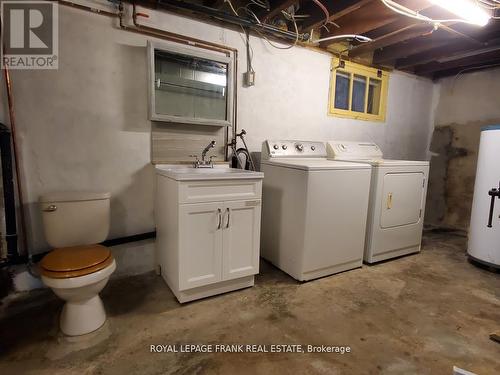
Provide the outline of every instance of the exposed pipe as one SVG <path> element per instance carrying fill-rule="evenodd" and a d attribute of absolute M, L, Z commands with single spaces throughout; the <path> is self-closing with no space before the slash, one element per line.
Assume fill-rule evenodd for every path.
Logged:
<path fill-rule="evenodd" d="M 352 39 L 362 43 L 372 42 L 374 40 L 370 38 L 362 35 L 352 34 L 347 34 L 343 35 L 338 35 L 321 38 L 312 42 L 317 43 L 318 43 L 331 40 Z"/>
<path fill-rule="evenodd" d="M 109 247 L 140 241 L 148 239 L 152 239 L 156 238 L 156 233 L 155 231 L 149 232 L 122 237 L 115 238 L 106 240 L 99 244 L 104 246 Z M 17 258 L 5 261 L 0 262 L 0 268 L 9 266 L 22 264 L 28 262 L 28 256 L 19 256 Z M 43 253 L 32 254 L 32 261 L 36 263 L 42 259 L 49 252 L 41 252 Z"/>
<path fill-rule="evenodd" d="M 7 246 L 7 260 L 9 261 L 18 258 L 19 254 L 17 246 L 17 228 L 16 215 L 15 196 L 14 181 L 12 167 L 11 133 L 9 128 L 0 122 L 0 148 L 2 172 L 3 194 L 4 198 L 5 220 L 5 235 Z"/>
<path fill-rule="evenodd" d="M 19 205 L 20 218 L 22 241 L 24 249 L 23 250 L 30 256 L 27 239 L 26 225 L 24 207 L 24 200 L 22 188 L 22 183 L 20 170 L 21 160 L 20 160 L 17 142 L 16 123 L 15 119 L 14 102 L 12 90 L 12 83 L 8 67 L 4 63 L 3 70 L 6 87 L 8 103 L 10 124 L 10 129 L 12 136 L 12 142 L 14 154 L 15 170 L 17 185 L 17 189 Z"/>
<path fill-rule="evenodd" d="M 7 92 L 8 105 L 9 109 L 10 129 L 12 136 L 12 143 L 14 154 L 15 173 L 16 177 L 19 207 L 21 231 L 21 236 L 26 259 L 27 269 L 31 276 L 38 278 L 40 277 L 37 273 L 33 271 L 33 262 L 32 255 L 28 246 L 27 235 L 27 229 L 24 207 L 24 200 L 23 196 L 21 174 L 20 170 L 21 160 L 18 151 L 16 131 L 16 126 L 13 95 L 12 90 L 12 82 L 8 68 L 4 62 L 3 69 Z M 13 259 L 14 263 L 19 261 L 19 254 L 18 257 Z M 11 263 L 8 260 L 7 263 Z"/>
<path fill-rule="evenodd" d="M 88 6 L 81 4 L 77 4 L 71 1 L 65 0 L 58 0 L 58 3 L 64 5 L 96 14 L 119 19 L 121 29 L 150 36 L 201 48 L 208 49 L 224 53 L 228 51 L 237 51 L 236 49 L 216 43 L 209 42 L 183 35 L 153 28 L 141 24 L 137 22 L 137 17 L 143 17 L 148 18 L 147 14 L 140 12 L 136 12 L 136 3 L 132 1 L 133 13 L 132 17 L 135 28 L 128 26 L 123 23 L 123 3 L 120 2 L 118 12 L 111 12 Z"/>
<path fill-rule="evenodd" d="M 120 3 L 120 11 L 119 15 L 120 21 L 120 26 L 122 29 L 134 32 L 139 32 L 143 34 L 156 37 L 175 42 L 187 45 L 205 49 L 223 53 L 228 55 L 232 52 L 238 51 L 234 48 L 210 42 L 203 41 L 198 39 L 154 28 L 140 24 L 137 20 L 137 16 L 146 16 L 142 13 L 136 13 L 136 4 L 132 4 L 132 17 L 133 23 L 136 29 L 126 26 L 123 22 L 123 7 Z"/>

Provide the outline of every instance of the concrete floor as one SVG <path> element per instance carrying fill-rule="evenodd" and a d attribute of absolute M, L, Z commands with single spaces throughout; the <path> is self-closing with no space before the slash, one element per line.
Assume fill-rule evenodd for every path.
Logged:
<path fill-rule="evenodd" d="M 0 326 L 0 373 L 7 374 L 244 374 L 268 373 L 315 374 L 452 374 L 453 365 L 481 374 L 500 374 L 500 345 L 489 339 L 489 333 L 500 332 L 500 276 L 466 262 L 464 237 L 436 233 L 425 236 L 423 253 L 301 284 L 263 261 L 255 287 L 183 305 L 178 304 L 162 280 L 153 273 L 112 281 L 102 294 L 109 316 L 107 326 L 84 339 L 69 340 L 57 333 L 57 313 L 62 305 L 48 290 L 35 291 L 4 304 Z M 344 354 L 309 353 L 298 354 L 254 353 L 231 354 L 213 353 L 150 353 L 150 344 L 187 344 L 205 344 L 235 343 L 250 344 L 286 344 L 343 345 L 351 347 L 352 352 Z"/>

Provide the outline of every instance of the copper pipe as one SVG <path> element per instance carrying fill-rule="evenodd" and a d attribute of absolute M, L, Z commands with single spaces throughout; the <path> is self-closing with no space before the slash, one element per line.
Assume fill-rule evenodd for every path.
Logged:
<path fill-rule="evenodd" d="M 17 183 L 17 188 L 20 213 L 20 221 L 24 250 L 28 255 L 29 253 L 27 238 L 26 225 L 24 209 L 24 201 L 22 189 L 20 167 L 21 162 L 16 140 L 17 136 L 14 106 L 14 101 L 12 91 L 12 83 L 7 65 L 4 64 L 3 68 L 7 94 L 10 123 L 10 128 L 12 135 L 12 139 L 15 164 L 15 171 Z"/>
<path fill-rule="evenodd" d="M 228 50 L 232 52 L 236 49 L 215 43 L 208 42 L 194 38 L 162 30 L 155 29 L 147 26 L 141 25 L 136 21 L 137 14 L 135 10 L 137 6 L 132 2 L 133 10 L 133 22 L 136 28 L 134 28 L 127 26 L 123 23 L 123 6 L 120 2 L 120 11 L 117 13 L 101 10 L 93 7 L 74 3 L 70 1 L 62 0 L 58 0 L 58 3 L 78 9 L 88 11 L 95 14 L 118 18 L 120 19 L 120 28 L 125 30 L 172 41 L 201 48 L 214 50 L 220 52 L 227 53 Z M 140 16 L 147 17 L 146 13 L 140 13 Z"/>
<path fill-rule="evenodd" d="M 198 39 L 162 30 L 160 30 L 139 24 L 137 20 L 138 13 L 136 11 L 136 6 L 134 2 L 132 5 L 133 12 L 132 13 L 132 19 L 135 27 L 139 30 L 144 31 L 150 35 L 188 45 L 201 48 L 223 53 L 229 55 L 228 51 L 233 52 L 237 49 L 234 48 L 215 43 L 203 41 Z M 120 24 L 121 28 L 126 29 L 133 31 L 137 31 L 132 28 L 125 26 L 122 21 Z M 145 13 L 139 13 L 144 17 Z M 119 15 L 122 17 L 123 13 Z"/>

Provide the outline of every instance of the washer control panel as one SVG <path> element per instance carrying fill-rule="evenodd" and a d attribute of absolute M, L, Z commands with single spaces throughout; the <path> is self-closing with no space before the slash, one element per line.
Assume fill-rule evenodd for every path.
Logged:
<path fill-rule="evenodd" d="M 286 158 L 295 157 L 300 157 L 304 158 L 311 157 L 326 157 L 327 155 L 325 144 L 321 142 L 309 141 L 278 140 L 277 140 L 268 140 L 263 143 L 262 158 L 271 158 L 282 157 Z"/>

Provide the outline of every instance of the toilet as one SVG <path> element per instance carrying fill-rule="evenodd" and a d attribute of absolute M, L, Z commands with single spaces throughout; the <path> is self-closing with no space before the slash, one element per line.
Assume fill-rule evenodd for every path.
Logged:
<path fill-rule="evenodd" d="M 46 240 L 53 249 L 40 262 L 41 279 L 46 286 L 50 287 L 57 296 L 65 301 L 60 318 L 60 327 L 62 332 L 69 336 L 83 335 L 94 331 L 101 327 L 106 321 L 106 315 L 102 301 L 99 296 L 99 292 L 103 289 L 116 267 L 115 261 L 109 249 L 99 244 L 106 239 L 109 231 L 110 207 L 110 193 L 71 192 L 46 194 L 40 197 L 40 207 Z"/>

